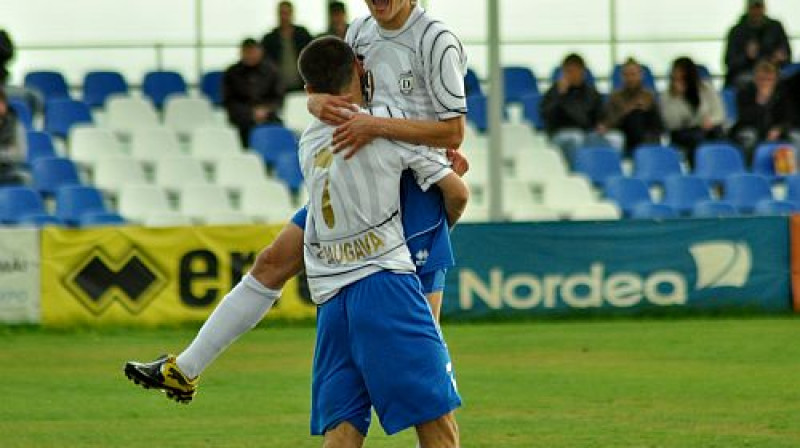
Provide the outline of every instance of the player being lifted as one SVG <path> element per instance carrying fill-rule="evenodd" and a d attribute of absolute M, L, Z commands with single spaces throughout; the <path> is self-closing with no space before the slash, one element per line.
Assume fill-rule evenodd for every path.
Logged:
<path fill-rule="evenodd" d="M 351 23 L 346 39 L 372 74 L 365 77 L 366 91 L 375 93 L 370 103 L 373 107 L 388 106 L 400 108 L 399 117 L 381 117 L 360 113 L 353 109 L 352 98 L 347 95 L 314 94 L 309 101 L 309 110 L 327 124 L 339 126 L 333 136 L 334 151 L 345 149 L 348 157 L 372 140 L 379 137 L 434 147 L 458 148 L 463 138 L 466 108 L 463 81 L 466 70 L 466 59 L 461 44 L 455 35 L 410 0 L 365 0 L 372 14 Z M 250 271 L 224 298 L 200 330 L 190 345 L 178 356 L 164 356 L 150 363 L 128 362 L 125 367 L 126 376 L 147 387 L 166 391 L 168 397 L 183 402 L 189 402 L 196 392 L 197 378 L 214 359 L 239 336 L 254 327 L 272 307 L 286 281 L 299 272 L 303 265 L 302 251 L 306 209 L 302 208 L 273 242 L 260 253 Z M 401 186 L 404 231 L 424 290 L 438 320 L 446 269 L 454 264 L 441 195 L 435 188 L 423 193 L 410 176 L 404 174 Z M 450 151 L 454 169 L 461 172 L 466 171 L 466 161 L 455 151 Z"/>

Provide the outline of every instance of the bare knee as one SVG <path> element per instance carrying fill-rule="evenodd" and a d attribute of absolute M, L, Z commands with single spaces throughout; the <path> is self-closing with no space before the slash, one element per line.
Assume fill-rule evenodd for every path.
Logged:
<path fill-rule="evenodd" d="M 363 446 L 364 436 L 351 424 L 347 422 L 343 422 L 332 429 L 327 431 L 324 437 L 323 448 L 360 448 Z"/>
<path fill-rule="evenodd" d="M 454 414 L 451 412 L 436 419 L 416 426 L 416 430 L 421 448 L 458 448 L 460 445 L 458 428 Z"/>

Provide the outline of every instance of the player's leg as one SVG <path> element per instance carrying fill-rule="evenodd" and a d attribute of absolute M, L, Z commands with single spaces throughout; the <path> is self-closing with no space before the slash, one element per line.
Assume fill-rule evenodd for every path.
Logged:
<path fill-rule="evenodd" d="M 422 286 L 422 290 L 425 295 L 436 322 L 440 322 L 440 316 L 443 299 L 443 293 L 447 269 L 442 268 L 426 274 L 419 275 L 420 281 Z"/>
<path fill-rule="evenodd" d="M 420 424 L 415 427 L 419 442 L 419 448 L 457 448 L 459 445 L 459 432 L 454 413 L 451 412 L 436 419 L 425 423 Z"/>
<path fill-rule="evenodd" d="M 353 425 L 348 422 L 343 422 L 336 427 L 326 432 L 324 436 L 323 448 L 362 448 L 364 441 L 364 437 Z"/>

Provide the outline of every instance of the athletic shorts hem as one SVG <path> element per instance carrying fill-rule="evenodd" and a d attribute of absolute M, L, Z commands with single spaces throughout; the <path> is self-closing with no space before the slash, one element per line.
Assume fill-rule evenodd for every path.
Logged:
<path fill-rule="evenodd" d="M 312 427 L 311 432 L 311 436 L 323 436 L 326 432 L 335 428 L 342 423 L 347 422 L 356 428 L 362 435 L 366 438 L 370 424 L 371 423 L 363 421 L 363 416 L 352 416 L 335 420 L 333 423 L 329 423 L 322 431 Z"/>
<path fill-rule="evenodd" d="M 382 425 L 384 430 L 387 435 L 392 435 L 420 424 L 432 421 L 441 417 L 453 411 L 461 406 L 461 401 L 459 399 L 437 410 L 415 417 L 412 421 L 401 423 Z"/>

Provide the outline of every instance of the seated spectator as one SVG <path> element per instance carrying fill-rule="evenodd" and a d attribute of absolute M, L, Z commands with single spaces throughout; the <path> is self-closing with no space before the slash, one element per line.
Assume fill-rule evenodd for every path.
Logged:
<path fill-rule="evenodd" d="M 725 83 L 726 87 L 742 87 L 752 80 L 753 70 L 759 60 L 768 60 L 779 67 L 791 60 L 791 51 L 790 44 L 783 26 L 780 22 L 767 16 L 765 0 L 747 0 L 747 12 L 729 32 L 727 38 L 725 61 L 727 68 Z"/>
<path fill-rule="evenodd" d="M 6 95 L 4 91 L 0 88 L 0 185 L 15 184 L 20 184 L 25 182 L 25 177 L 20 168 L 25 160 L 26 147 L 25 132 L 23 127 L 17 118 L 13 110 L 9 107 Z"/>
<path fill-rule="evenodd" d="M 8 80 L 9 74 L 8 65 L 14 56 L 14 45 L 8 34 L 4 29 L 0 29 L 0 86 L 6 85 Z"/>
<path fill-rule="evenodd" d="M 281 123 L 278 112 L 284 97 L 284 92 L 280 76 L 275 66 L 264 58 L 262 47 L 253 39 L 245 39 L 241 45 L 241 57 L 240 61 L 228 68 L 223 75 L 222 98 L 223 105 L 227 112 L 229 121 L 238 128 L 243 145 L 247 146 L 250 131 L 254 126 L 270 123 Z"/>
<path fill-rule="evenodd" d="M 561 78 L 546 92 L 540 107 L 546 130 L 553 142 L 562 149 L 570 163 L 574 162 L 575 151 L 582 146 L 609 146 L 611 140 L 618 149 L 622 147 L 622 135 L 613 131 L 606 136 L 606 129 L 600 123 L 603 106 L 602 98 L 595 88 L 585 80 L 585 63 L 581 56 L 571 53 L 563 61 Z"/>
<path fill-rule="evenodd" d="M 0 28 L 0 89 L 4 89 L 6 96 L 16 98 L 25 101 L 32 111 L 39 114 L 43 113 L 43 108 L 44 100 L 42 95 L 37 91 L 18 86 L 9 85 L 10 73 L 8 66 L 15 56 L 15 46 L 9 34 L 4 30 Z"/>
<path fill-rule="evenodd" d="M 781 83 L 781 88 L 788 99 L 788 103 L 790 119 L 790 130 L 789 135 L 793 143 L 800 149 L 800 72 L 796 72 Z"/>
<path fill-rule="evenodd" d="M 762 141 L 776 141 L 788 138 L 791 124 L 789 99 L 784 90 L 779 87 L 779 73 L 777 67 L 769 62 L 763 61 L 755 67 L 754 80 L 738 92 L 737 97 L 738 120 L 731 130 L 730 135 L 745 151 L 745 160 L 751 160 L 755 147 Z"/>
<path fill-rule="evenodd" d="M 329 3 L 329 24 L 327 30 L 321 35 L 329 35 L 336 36 L 342 39 L 344 39 L 349 26 L 345 4 L 340 1 L 333 1 Z"/>
<path fill-rule="evenodd" d="M 682 57 L 673 62 L 668 90 L 661 98 L 661 113 L 664 125 L 670 136 L 672 144 L 681 148 L 686 152 L 687 160 L 691 165 L 693 161 L 694 151 L 701 141 L 723 138 L 724 134 L 722 127 L 725 117 L 723 105 L 720 97 L 711 84 L 700 79 L 695 63 L 689 57 Z"/>
<path fill-rule="evenodd" d="M 266 57 L 278 67 L 280 73 L 287 91 L 295 91 L 302 90 L 304 86 L 299 74 L 297 66 L 298 57 L 302 49 L 311 41 L 312 37 L 306 28 L 293 23 L 293 4 L 288 1 L 281 1 L 278 5 L 278 13 L 279 25 L 261 39 Z"/>
<path fill-rule="evenodd" d="M 634 149 L 644 143 L 659 143 L 662 127 L 657 101 L 654 93 L 642 85 L 643 73 L 641 66 L 633 59 L 628 59 L 623 66 L 622 70 L 623 84 L 621 88 L 612 93 L 606 107 L 606 112 L 603 122 L 605 126 L 621 130 L 625 137 L 625 156 L 631 156 Z"/>

